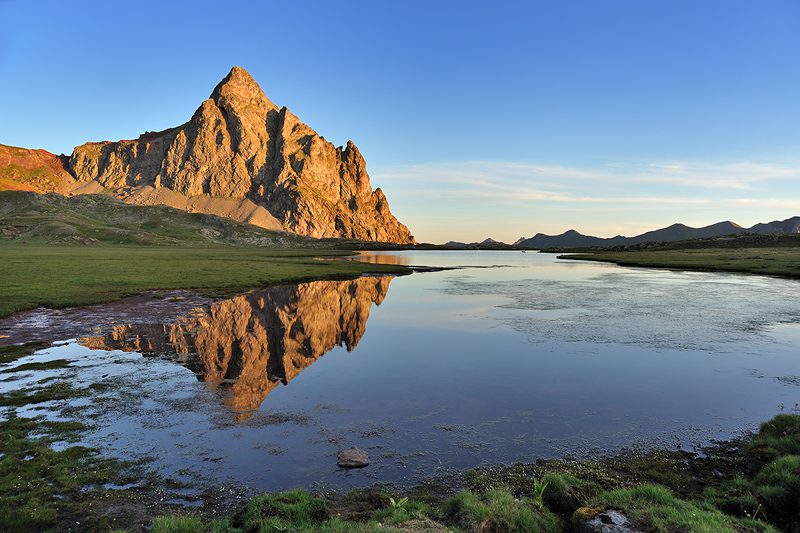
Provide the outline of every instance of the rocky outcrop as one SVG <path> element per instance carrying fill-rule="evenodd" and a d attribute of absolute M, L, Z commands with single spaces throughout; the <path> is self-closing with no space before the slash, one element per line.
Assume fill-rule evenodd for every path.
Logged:
<path fill-rule="evenodd" d="M 185 124 L 168 130 L 146 133 L 135 140 L 87 143 L 76 148 L 69 159 L 69 170 L 81 182 L 93 182 L 135 202 L 147 203 L 159 196 L 151 190 L 167 189 L 198 206 L 218 198 L 248 202 L 261 207 L 286 230 L 313 237 L 351 238 L 372 241 L 411 243 L 415 241 L 409 230 L 391 214 L 385 195 L 379 188 L 372 190 L 364 159 L 352 141 L 344 147 L 336 147 L 302 122 L 285 107 L 280 108 L 268 99 L 259 86 L 244 69 L 235 66 Z"/>
<path fill-rule="evenodd" d="M 233 411 L 242 412 L 258 408 L 272 390 L 280 384 L 287 384 L 317 359 L 337 346 L 344 346 L 350 352 L 364 335 L 372 304 L 380 305 L 387 293 L 392 277 L 363 277 L 349 281 L 321 281 L 274 287 L 217 302 L 191 316 L 161 324 L 133 324 L 116 326 L 104 335 L 80 339 L 83 345 L 96 349 L 136 351 L 146 354 L 171 356 L 195 372 L 199 379 L 211 385 L 230 384 L 230 393 L 226 400 Z"/>
<path fill-rule="evenodd" d="M 0 145 L 0 190 L 20 190 L 41 193 L 57 192 L 62 194 L 67 192 L 75 185 L 75 180 L 68 171 L 68 162 L 66 157 L 60 157 L 41 149 L 28 149 L 3 145 Z"/>

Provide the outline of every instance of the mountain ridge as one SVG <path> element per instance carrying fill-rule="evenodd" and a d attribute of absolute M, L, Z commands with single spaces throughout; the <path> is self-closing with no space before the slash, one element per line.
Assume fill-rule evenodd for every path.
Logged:
<path fill-rule="evenodd" d="M 189 211 L 218 215 L 270 229 L 281 229 L 316 238 L 345 238 L 372 241 L 412 244 L 416 241 L 408 228 L 395 218 L 381 188 L 372 189 L 364 158 L 351 140 L 344 146 L 335 147 L 288 110 L 273 103 L 245 69 L 234 66 L 185 124 L 155 132 L 146 132 L 133 140 L 89 142 L 76 147 L 67 159 L 47 153 L 48 165 L 59 159 L 75 183 L 47 186 L 13 176 L 0 184 L 0 189 L 24 182 L 25 189 L 37 192 L 90 193 L 110 193 L 128 203 L 144 205 L 166 205 Z M 0 178 L 10 173 L 0 169 Z"/>
<path fill-rule="evenodd" d="M 630 237 L 618 236 L 607 238 L 584 235 L 573 229 L 568 230 L 561 234 L 555 235 L 547 235 L 539 232 L 532 237 L 516 242 L 518 248 L 533 249 L 598 247 L 634 245 L 655 242 L 667 242 L 718 237 L 747 233 L 768 234 L 800 233 L 800 217 L 796 216 L 782 221 L 774 221 L 767 223 L 759 223 L 747 228 L 741 226 L 731 221 L 724 221 L 697 228 L 678 223 Z"/>

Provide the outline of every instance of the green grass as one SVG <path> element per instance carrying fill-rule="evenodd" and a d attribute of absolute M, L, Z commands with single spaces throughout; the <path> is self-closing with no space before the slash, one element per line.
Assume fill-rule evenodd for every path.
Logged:
<path fill-rule="evenodd" d="M 768 421 L 761 424 L 759 432 L 748 444 L 748 453 L 766 462 L 770 461 L 785 455 L 800 455 L 800 416 L 788 414 L 781 414 Z"/>
<path fill-rule="evenodd" d="M 741 531 L 775 531 L 769 526 L 753 521 L 736 519 L 721 512 L 711 505 L 687 501 L 677 498 L 666 488 L 656 485 L 642 485 L 634 488 L 620 489 L 604 493 L 595 498 L 589 505 L 621 510 L 633 524 L 647 531 L 668 533 L 676 531 L 689 531 L 699 533 L 735 533 Z"/>
<path fill-rule="evenodd" d="M 583 260 L 615 263 L 624 266 L 631 266 L 685 270 L 702 270 L 738 272 L 790 277 L 800 277 L 800 246 L 792 247 L 771 247 L 727 249 L 723 248 L 709 249 L 663 250 L 649 251 L 600 251 L 589 253 L 570 254 L 559 256 L 560 259 Z"/>
<path fill-rule="evenodd" d="M 30 355 L 35 351 L 48 345 L 47 343 L 37 341 L 23 344 L 0 347 L 0 364 L 13 362 L 22 357 Z"/>
<path fill-rule="evenodd" d="M 56 194 L 38 194 L 16 191 L 0 191 L 0 238 L 35 243 L 59 243 L 82 244 L 93 243 L 159 245 L 248 245 L 282 247 L 324 247 L 322 243 L 310 238 L 283 232 L 277 232 L 215 216 L 188 212 L 165 206 L 142 206 L 130 205 L 107 195 L 83 195 L 67 197 Z"/>
<path fill-rule="evenodd" d="M 0 371 L 0 373 L 8 373 L 32 371 L 50 370 L 68 368 L 70 365 L 70 361 L 63 359 L 54 360 L 43 362 L 33 362 L 20 365 Z"/>
<path fill-rule="evenodd" d="M 377 265 L 332 259 L 323 260 L 315 259 L 322 254 L 327 256 L 346 255 L 347 251 L 293 250 L 215 246 L 211 247 L 119 246 L 103 245 L 89 246 L 41 245 L 0 242 L 0 254 L 3 258 L 3 282 L 0 288 L 0 316 L 40 306 L 55 308 L 104 302 L 152 290 L 185 289 L 231 293 L 283 282 L 317 279 L 354 277 L 366 272 L 377 273 L 407 273 L 406 267 L 393 265 Z"/>
<path fill-rule="evenodd" d="M 446 501 L 443 507 L 443 515 L 453 524 L 466 531 L 480 531 L 550 533 L 562 532 L 563 527 L 559 518 L 547 510 L 539 507 L 532 501 L 515 498 L 508 490 L 498 489 L 491 489 L 482 496 L 469 491 L 463 491 Z"/>
<path fill-rule="evenodd" d="M 67 197 L 56 194 L 38 194 L 20 191 L 0 191 L 0 241 L 58 244 L 127 244 L 169 246 L 249 246 L 288 249 L 393 249 L 405 247 L 397 244 L 368 242 L 348 239 L 318 239 L 287 232 L 270 230 L 209 214 L 193 213 L 162 205 L 144 206 L 127 204 L 109 195 L 96 194 Z"/>
<path fill-rule="evenodd" d="M 45 387 L 41 387 L 29 389 L 11 390 L 0 395 L 0 406 L 5 407 L 19 407 L 53 401 L 63 400 L 90 395 L 90 390 L 75 388 L 63 381 L 58 381 Z"/>
<path fill-rule="evenodd" d="M 764 468 L 754 479 L 752 483 L 753 489 L 759 501 L 764 503 L 765 513 L 769 520 L 795 529 L 800 525 L 800 456 L 794 455 L 788 455 L 776 459 Z"/>
<path fill-rule="evenodd" d="M 280 493 L 259 495 L 249 501 L 242 510 L 231 518 L 206 521 L 199 517 L 190 515 L 171 515 L 156 517 L 152 523 L 152 533 L 191 533 L 212 532 L 223 533 L 256 532 L 335 533 L 397 532 L 402 530 L 390 524 L 386 524 L 376 518 L 360 521 L 343 519 L 334 515 L 327 500 L 298 489 Z M 412 519 L 395 518 L 393 523 L 401 524 Z"/>
<path fill-rule="evenodd" d="M 85 519 L 87 511 L 82 502 L 83 498 L 82 488 L 88 485 L 102 483 L 111 479 L 120 467 L 120 463 L 98 457 L 95 450 L 75 445 L 59 451 L 52 450 L 50 444 L 56 441 L 73 441 L 78 439 L 83 428 L 81 424 L 70 422 L 51 422 L 41 419 L 19 418 L 12 412 L 8 418 L 0 423 L 0 528 L 3 532 L 43 531 L 68 522 L 70 518 Z"/>

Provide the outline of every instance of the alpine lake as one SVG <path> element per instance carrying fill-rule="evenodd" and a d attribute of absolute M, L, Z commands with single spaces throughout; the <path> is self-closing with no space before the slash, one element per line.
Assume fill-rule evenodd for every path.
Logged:
<path fill-rule="evenodd" d="M 778 413 L 800 412 L 800 285 L 796 281 L 752 275 L 627 268 L 609 264 L 559 260 L 554 254 L 475 251 L 418 251 L 410 252 L 364 252 L 351 260 L 441 267 L 403 276 L 378 276 L 274 286 L 226 299 L 206 299 L 187 292 L 149 294 L 112 303 L 65 310 L 37 309 L 0 320 L 1 345 L 44 339 L 50 345 L 3 366 L 0 395 L 61 380 L 76 388 L 92 387 L 93 393 L 17 407 L 15 415 L 86 423 L 83 443 L 112 458 L 142 462 L 164 477 L 185 482 L 182 503 L 192 506 L 194 486 L 233 485 L 255 491 L 342 489 L 387 482 L 405 488 L 423 480 L 481 466 L 567 457 L 592 458 L 632 448 L 698 449 L 714 441 L 735 438 Z M 370 466 L 360 469 L 337 468 L 336 452 L 354 445 L 369 453 Z"/>

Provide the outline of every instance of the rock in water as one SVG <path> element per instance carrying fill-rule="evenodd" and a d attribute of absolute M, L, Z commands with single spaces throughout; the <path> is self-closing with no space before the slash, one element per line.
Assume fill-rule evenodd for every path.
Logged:
<path fill-rule="evenodd" d="M 369 465 L 369 459 L 367 453 L 354 446 L 348 449 L 338 452 L 337 460 L 338 466 L 342 468 L 361 468 Z"/>
<path fill-rule="evenodd" d="M 350 140 L 345 147 L 336 147 L 302 122 L 285 107 L 280 108 L 268 99 L 260 87 L 242 67 L 234 67 L 184 125 L 158 132 L 147 132 L 135 140 L 93 142 L 76 147 L 68 160 L 69 171 L 82 183 L 93 182 L 133 203 L 151 202 L 162 197 L 151 190 L 167 189 L 197 205 L 219 210 L 214 202 L 222 199 L 253 203 L 266 209 L 285 230 L 318 238 L 346 238 L 407 244 L 415 242 L 409 230 L 392 215 L 386 198 L 380 188 L 372 190 L 364 158 Z"/>

